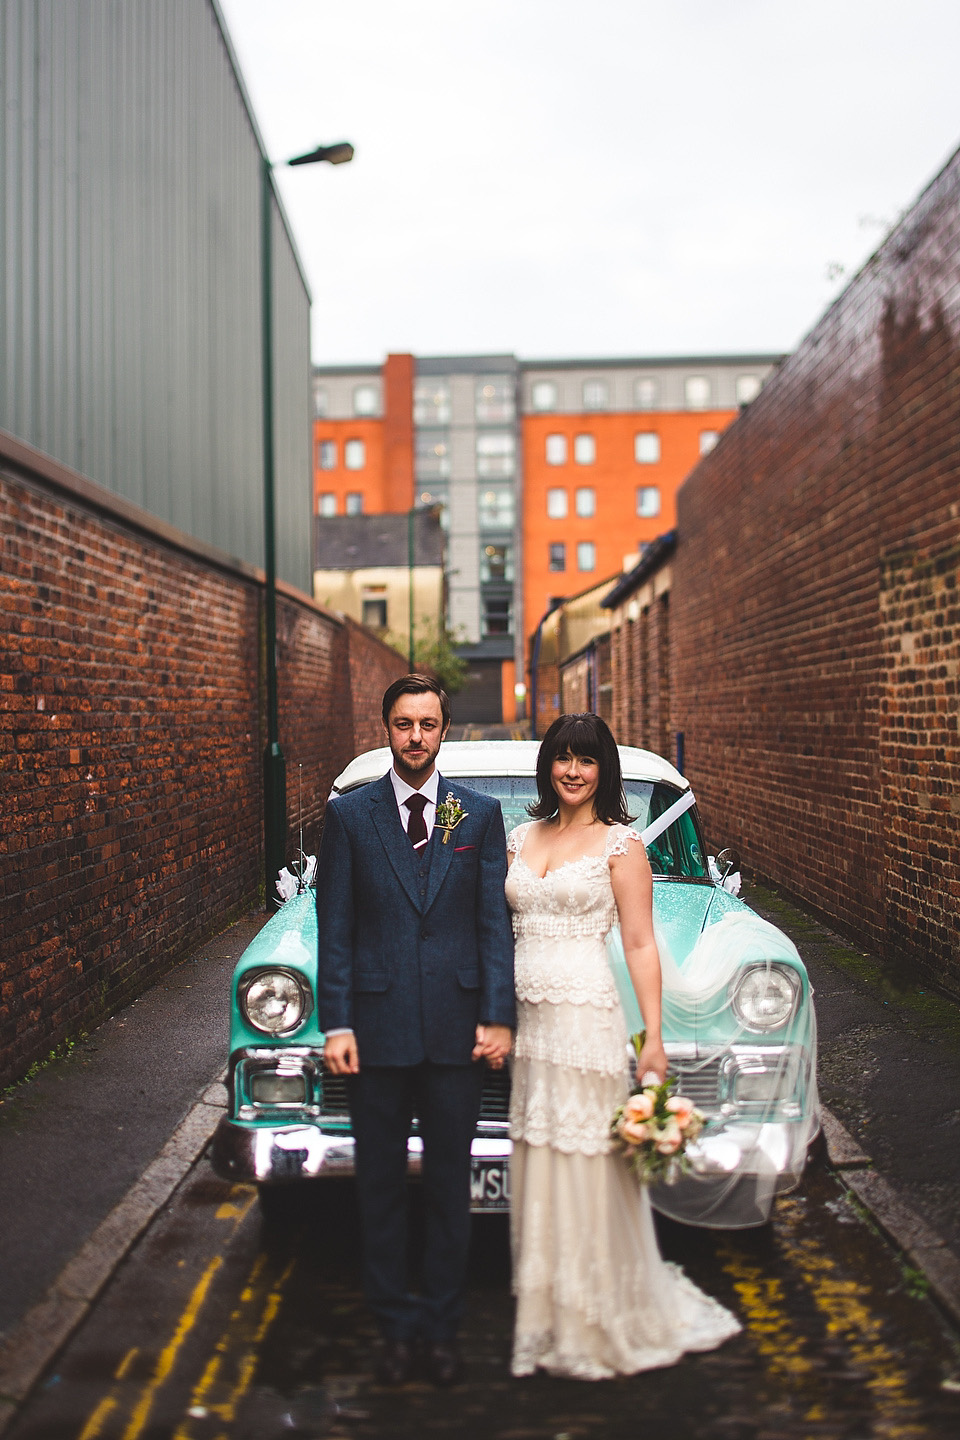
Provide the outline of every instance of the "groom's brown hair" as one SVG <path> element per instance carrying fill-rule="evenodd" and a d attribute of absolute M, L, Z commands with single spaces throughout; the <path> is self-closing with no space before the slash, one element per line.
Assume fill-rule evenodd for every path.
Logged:
<path fill-rule="evenodd" d="M 438 681 L 431 676 L 411 673 L 396 680 L 385 690 L 382 701 L 382 722 L 387 727 L 391 710 L 399 697 L 405 694 L 414 694 L 433 693 L 438 697 L 441 709 L 444 731 L 450 723 L 450 710 L 448 697 Z"/>

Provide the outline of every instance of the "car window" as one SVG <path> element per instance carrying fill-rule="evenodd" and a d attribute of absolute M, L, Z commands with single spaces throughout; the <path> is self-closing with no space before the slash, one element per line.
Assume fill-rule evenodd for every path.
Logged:
<path fill-rule="evenodd" d="M 646 849 L 654 874 L 673 878 L 707 879 L 707 872 L 703 846 L 693 810 L 688 810 Z M 466 786 L 498 798 L 502 807 L 506 832 L 529 819 L 527 806 L 538 798 L 534 777 L 460 776 Z M 682 793 L 675 788 L 662 783 L 626 780 L 624 786 L 632 826 L 640 832 L 674 803 Z"/>
<path fill-rule="evenodd" d="M 695 807 L 684 813 L 646 848 L 653 874 L 683 879 L 707 879 L 705 854 L 695 815 Z M 641 831 L 678 800 L 682 793 L 672 786 L 661 783 L 625 781 L 624 787 L 631 816 L 635 816 L 634 828 Z"/>

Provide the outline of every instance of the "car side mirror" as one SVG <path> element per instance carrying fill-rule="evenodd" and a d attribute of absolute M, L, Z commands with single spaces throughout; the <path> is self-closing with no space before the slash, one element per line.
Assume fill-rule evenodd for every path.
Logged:
<path fill-rule="evenodd" d="M 728 875 L 741 871 L 741 858 L 738 850 L 732 846 L 723 849 L 716 855 L 715 862 L 721 877 L 721 882 L 726 879 Z"/>

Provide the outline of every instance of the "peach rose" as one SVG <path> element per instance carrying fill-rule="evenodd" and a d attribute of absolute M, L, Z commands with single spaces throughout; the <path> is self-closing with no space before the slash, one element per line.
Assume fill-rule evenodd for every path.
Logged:
<path fill-rule="evenodd" d="M 654 1114 L 654 1101 L 646 1092 L 630 1095 L 626 1102 L 623 1113 L 633 1121 L 642 1121 L 647 1120 Z"/>
<path fill-rule="evenodd" d="M 641 1144 L 649 1138 L 648 1128 L 646 1124 L 624 1117 L 618 1125 L 618 1133 L 631 1144 Z"/>
<path fill-rule="evenodd" d="M 685 1097 L 677 1095 L 666 1099 L 666 1109 L 674 1114 L 681 1128 L 686 1128 L 694 1112 L 693 1103 Z"/>

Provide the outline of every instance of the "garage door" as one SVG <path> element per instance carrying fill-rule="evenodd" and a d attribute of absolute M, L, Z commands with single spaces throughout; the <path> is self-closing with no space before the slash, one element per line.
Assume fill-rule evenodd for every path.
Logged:
<path fill-rule="evenodd" d="M 464 687 L 459 693 L 451 697 L 452 720 L 457 723 L 502 723 L 501 660 L 470 662 Z"/>

